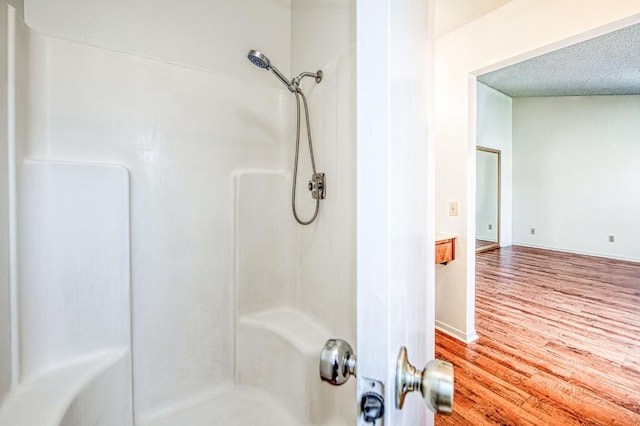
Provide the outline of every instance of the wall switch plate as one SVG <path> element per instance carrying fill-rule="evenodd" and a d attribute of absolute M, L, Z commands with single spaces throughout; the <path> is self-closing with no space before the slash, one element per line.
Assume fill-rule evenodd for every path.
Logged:
<path fill-rule="evenodd" d="M 488 229 L 491 230 L 492 230 L 492 224 L 488 224 Z"/>
<path fill-rule="evenodd" d="M 530 233 L 531 235 L 535 235 L 536 231 L 536 229 L 534 228 L 530 228 Z"/>
<path fill-rule="evenodd" d="M 609 235 L 608 240 L 610 243 L 614 243 L 615 241 L 615 236 L 613 235 Z"/>
<path fill-rule="evenodd" d="M 449 215 L 452 216 L 458 216 L 458 202 L 456 201 L 450 201 L 449 204 Z"/>

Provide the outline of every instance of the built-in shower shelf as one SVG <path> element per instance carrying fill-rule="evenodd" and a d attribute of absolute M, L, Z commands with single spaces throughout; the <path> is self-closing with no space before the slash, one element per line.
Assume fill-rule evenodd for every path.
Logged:
<path fill-rule="evenodd" d="M 283 307 L 251 313 L 240 317 L 240 323 L 249 326 L 270 331 L 288 341 L 301 352 L 308 355 L 317 356 L 325 341 L 333 336 L 330 331 L 319 324 L 312 318 L 300 311 L 292 308 Z"/>
<path fill-rule="evenodd" d="M 296 424 L 313 425 L 335 425 L 335 419 L 348 418 L 354 407 L 347 395 L 352 395 L 355 390 L 354 385 L 347 385 L 338 390 L 321 381 L 318 368 L 320 352 L 326 341 L 337 336 L 307 314 L 292 307 L 282 306 L 252 312 L 239 316 L 237 325 L 236 344 L 236 383 L 241 386 L 262 389 L 280 401 L 286 401 L 291 413 L 296 419 Z"/>
<path fill-rule="evenodd" d="M 48 426 L 57 426 L 61 425 L 70 408 L 79 398 L 84 390 L 99 376 L 108 370 L 125 356 L 126 352 L 122 350 L 115 350 L 82 359 L 50 369 L 34 378 L 26 380 L 13 390 L 2 405 L 0 411 L 0 425 L 25 426 L 29 425 Z M 106 388 L 105 392 L 114 391 Z"/>
<path fill-rule="evenodd" d="M 256 388 L 227 385 L 214 390 L 209 397 L 195 404 L 188 402 L 187 408 L 183 407 L 159 418 L 148 420 L 136 420 L 136 426 L 165 426 L 188 425 L 213 425 L 236 426 L 256 425 L 265 426 L 295 426 L 300 425 L 288 410 L 287 405 L 275 398 L 269 393 Z"/>

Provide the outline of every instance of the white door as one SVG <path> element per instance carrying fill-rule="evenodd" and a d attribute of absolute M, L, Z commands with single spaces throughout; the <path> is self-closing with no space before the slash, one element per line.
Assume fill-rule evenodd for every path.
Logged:
<path fill-rule="evenodd" d="M 419 391 L 409 394 L 401 411 L 394 406 L 397 357 L 401 347 L 406 345 L 410 362 L 421 370 L 434 356 L 434 270 L 434 168 L 432 131 L 433 69 L 433 0 L 358 0 L 357 5 L 357 247 L 357 356 L 358 402 L 374 381 L 382 382 L 385 396 L 384 426 L 433 425 L 433 414 L 426 408 Z M 371 424 L 362 421 L 360 415 L 358 424 Z"/>

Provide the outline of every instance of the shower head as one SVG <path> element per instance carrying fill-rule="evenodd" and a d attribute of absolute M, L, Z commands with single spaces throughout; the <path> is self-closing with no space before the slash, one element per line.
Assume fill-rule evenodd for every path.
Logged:
<path fill-rule="evenodd" d="M 272 65 L 267 57 L 262 53 L 256 50 L 250 50 L 247 55 L 247 58 L 255 65 L 261 68 L 269 70 L 292 92 L 296 92 L 298 90 L 298 86 L 294 84 L 285 77 L 276 67 Z"/>
<path fill-rule="evenodd" d="M 268 69 L 269 69 L 270 65 L 270 61 L 269 60 L 265 55 L 258 51 L 254 50 L 250 50 L 247 56 L 250 61 L 255 65 L 261 68 Z"/>

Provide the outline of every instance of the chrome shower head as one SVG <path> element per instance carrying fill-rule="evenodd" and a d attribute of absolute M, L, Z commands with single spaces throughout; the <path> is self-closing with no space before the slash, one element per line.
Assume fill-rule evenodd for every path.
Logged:
<path fill-rule="evenodd" d="M 296 92 L 298 90 L 298 86 L 294 84 L 285 77 L 276 67 L 272 65 L 267 57 L 262 53 L 256 50 L 250 50 L 247 55 L 247 58 L 255 65 L 261 68 L 269 70 L 292 92 Z"/>
<path fill-rule="evenodd" d="M 255 65 L 261 68 L 268 69 L 269 69 L 270 65 L 270 63 L 269 59 L 265 55 L 258 51 L 254 50 L 250 50 L 247 56 L 250 61 Z"/>
<path fill-rule="evenodd" d="M 313 77 L 317 83 L 320 83 L 323 75 L 321 70 L 317 71 L 316 73 L 304 72 L 297 77 L 290 81 L 274 66 L 270 62 L 266 55 L 256 50 L 250 50 L 247 55 L 247 58 L 255 65 L 261 68 L 269 70 L 292 92 L 296 92 L 299 91 L 299 85 L 302 78 L 307 77 Z"/>

